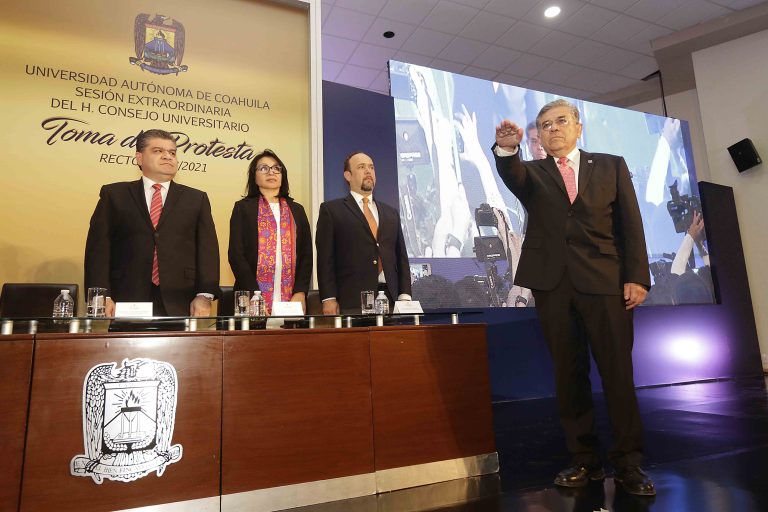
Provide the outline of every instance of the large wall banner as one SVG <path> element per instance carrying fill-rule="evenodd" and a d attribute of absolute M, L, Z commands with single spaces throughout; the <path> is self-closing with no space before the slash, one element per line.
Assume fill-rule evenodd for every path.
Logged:
<path fill-rule="evenodd" d="M 309 209 L 310 203 L 309 56 L 310 47 L 308 11 L 275 2 L 254 0 L 176 0 L 100 2 L 31 0 L 24 2 L 4 2 L 0 31 L 0 110 L 3 114 L 0 132 L 0 223 L 0 282 L 82 282 L 84 245 L 89 221 L 103 183 L 137 180 L 141 175 L 134 161 L 136 135 L 143 130 L 161 127 L 177 136 L 179 170 L 175 181 L 206 191 L 210 197 L 221 251 L 222 285 L 234 281 L 226 258 L 232 205 L 244 194 L 248 163 L 263 148 L 273 148 L 289 169 L 292 195 Z"/>

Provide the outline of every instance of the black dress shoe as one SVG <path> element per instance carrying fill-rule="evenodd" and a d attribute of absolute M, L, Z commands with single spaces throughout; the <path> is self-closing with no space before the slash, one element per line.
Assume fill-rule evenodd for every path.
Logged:
<path fill-rule="evenodd" d="M 630 494 L 644 496 L 656 496 L 656 491 L 654 485 L 650 478 L 637 466 L 628 466 L 617 470 L 614 477 L 614 481 L 625 491 Z"/>
<path fill-rule="evenodd" d="M 589 484 L 590 481 L 600 481 L 605 479 L 605 472 L 601 466 L 589 466 L 585 464 L 575 464 L 558 473 L 554 481 L 556 485 L 567 487 L 583 487 Z"/>

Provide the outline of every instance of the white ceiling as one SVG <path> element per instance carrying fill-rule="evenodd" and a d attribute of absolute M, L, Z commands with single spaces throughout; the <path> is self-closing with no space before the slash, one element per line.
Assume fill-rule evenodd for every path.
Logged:
<path fill-rule="evenodd" d="M 387 60 L 392 59 L 578 98 L 589 98 L 634 85 L 659 68 L 649 44 L 651 40 L 764 2 L 760 0 L 322 0 L 322 27 L 323 79 L 387 94 L 389 90 Z M 559 5 L 563 12 L 555 19 L 545 19 L 542 11 L 552 5 Z M 395 32 L 395 37 L 386 40 L 382 34 L 387 30 Z"/>

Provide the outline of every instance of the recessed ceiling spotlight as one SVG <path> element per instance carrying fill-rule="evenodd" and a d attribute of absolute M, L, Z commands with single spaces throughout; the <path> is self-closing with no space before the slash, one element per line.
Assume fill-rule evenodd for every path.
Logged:
<path fill-rule="evenodd" d="M 552 18 L 557 16 L 561 13 L 561 8 L 557 6 L 552 6 L 547 8 L 544 12 L 544 16 L 548 18 Z"/>
<path fill-rule="evenodd" d="M 396 34 L 392 31 L 387 31 L 383 33 L 383 37 L 388 38 L 393 38 L 395 35 Z"/>

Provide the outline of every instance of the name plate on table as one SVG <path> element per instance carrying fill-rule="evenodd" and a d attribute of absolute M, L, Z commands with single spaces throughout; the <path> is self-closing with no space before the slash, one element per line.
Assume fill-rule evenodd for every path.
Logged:
<path fill-rule="evenodd" d="M 423 314 L 423 310 L 421 306 L 419 301 L 396 301 L 394 306 L 393 313 L 396 314 Z"/>
<path fill-rule="evenodd" d="M 304 312 L 302 306 L 300 302 L 292 302 L 273 302 L 272 311 L 271 316 L 277 316 L 275 317 L 286 316 L 303 316 Z"/>
<path fill-rule="evenodd" d="M 115 317 L 120 318 L 145 318 L 153 316 L 153 302 L 117 302 L 115 306 Z"/>

